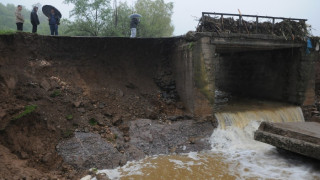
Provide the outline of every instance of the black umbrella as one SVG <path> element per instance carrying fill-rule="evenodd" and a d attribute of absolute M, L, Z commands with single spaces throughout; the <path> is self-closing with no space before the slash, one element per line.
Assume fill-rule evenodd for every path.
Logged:
<path fill-rule="evenodd" d="M 55 6 L 48 5 L 44 5 L 42 8 L 42 10 L 43 14 L 47 16 L 48 17 L 52 16 L 51 15 L 51 10 L 54 9 L 55 15 L 59 17 L 60 19 L 62 16 L 59 10 L 54 7 Z"/>

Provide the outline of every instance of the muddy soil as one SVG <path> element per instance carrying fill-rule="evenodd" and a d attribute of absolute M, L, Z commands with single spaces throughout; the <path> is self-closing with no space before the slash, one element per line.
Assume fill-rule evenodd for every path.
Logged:
<path fill-rule="evenodd" d="M 126 145 L 132 143 L 131 137 L 135 137 L 135 131 L 142 131 L 138 129 L 130 129 L 130 122 L 139 119 L 149 119 L 152 123 L 170 124 L 174 121 L 182 121 L 193 118 L 180 101 L 175 89 L 174 75 L 171 70 L 170 53 L 179 39 L 172 38 L 154 39 L 98 38 L 81 38 L 40 36 L 21 33 L 11 35 L 0 35 L 0 42 L 0 179 L 37 179 L 41 178 L 50 179 L 77 179 L 87 172 L 87 167 L 96 167 L 98 164 L 80 165 L 71 163 L 56 150 L 63 146 L 56 146 L 61 142 L 65 142 L 73 138 L 89 136 L 97 141 L 109 144 L 110 151 L 121 156 L 129 151 Z M 134 158 L 128 156 L 125 160 L 115 163 L 121 165 L 128 159 L 137 159 L 147 153 L 142 153 Z M 190 136 L 181 136 L 185 144 Z M 211 131 L 213 126 L 207 126 L 207 132 Z"/>

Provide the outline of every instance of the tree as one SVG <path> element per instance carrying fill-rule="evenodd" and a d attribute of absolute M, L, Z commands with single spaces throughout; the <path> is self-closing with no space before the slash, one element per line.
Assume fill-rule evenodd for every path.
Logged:
<path fill-rule="evenodd" d="M 174 26 L 171 23 L 171 19 L 173 12 L 173 4 L 172 2 L 166 3 L 162 0 L 154 0 L 156 1 L 148 0 L 138 0 L 135 5 L 135 11 L 138 13 L 142 15 L 141 21 L 139 26 L 138 29 L 138 35 L 142 37 L 158 37 L 171 36 L 174 30 Z"/>
<path fill-rule="evenodd" d="M 108 25 L 112 23 L 112 10 L 110 4 L 110 0 L 65 0 L 66 1 L 64 2 L 68 4 L 73 3 L 75 7 L 74 8 L 71 12 L 71 16 L 75 17 L 75 22 L 71 23 L 70 27 L 69 25 L 70 31 L 75 31 L 77 35 L 81 35 L 98 36 L 100 35 L 107 29 Z"/>
<path fill-rule="evenodd" d="M 132 8 L 125 2 L 120 2 L 119 5 L 116 5 L 113 11 L 113 25 L 108 27 L 106 32 L 104 32 L 104 35 L 107 36 L 115 36 L 126 37 L 130 36 L 130 22 L 129 15 L 132 14 Z"/>

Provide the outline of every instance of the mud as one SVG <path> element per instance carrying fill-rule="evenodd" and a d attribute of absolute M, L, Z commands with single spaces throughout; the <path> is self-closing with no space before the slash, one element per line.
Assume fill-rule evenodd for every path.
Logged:
<path fill-rule="evenodd" d="M 129 132 L 125 139 L 122 132 L 114 132 L 116 135 L 116 139 L 107 141 L 103 140 L 99 134 L 95 133 L 76 132 L 74 137 L 60 142 L 57 146 L 57 150 L 66 162 L 80 169 L 88 169 L 92 168 L 105 169 L 111 169 L 126 164 L 127 161 L 138 160 L 150 155 L 177 153 L 185 153 L 193 151 L 210 150 L 210 144 L 208 140 L 213 131 L 214 125 L 210 122 L 205 122 L 201 123 L 193 120 L 188 120 L 170 123 L 171 124 L 162 124 L 156 121 L 145 119 L 141 119 L 129 122 L 128 126 Z"/>
<path fill-rule="evenodd" d="M 184 124 L 191 126 L 191 121 L 181 121 L 191 116 L 180 101 L 175 89 L 174 75 L 171 69 L 171 52 L 180 38 L 141 39 L 115 38 L 59 37 L 40 36 L 23 33 L 19 33 L 11 35 L 0 35 L 0 155 L 6 158 L 0 158 L 0 179 L 36 179 L 42 178 L 77 179 L 86 173 L 86 167 L 113 167 L 124 164 L 127 160 L 143 158 L 142 156 L 156 153 L 181 152 L 178 147 L 176 151 L 170 151 L 173 147 L 186 144 L 187 150 L 199 150 L 208 147 L 201 143 L 196 148 L 198 139 L 188 145 L 188 140 L 192 135 L 185 130 L 183 135 L 176 134 L 175 128 L 170 128 L 173 121 L 180 121 L 172 124 Z M 168 130 L 160 133 L 158 129 L 152 129 L 156 134 L 147 135 L 155 136 L 154 142 L 158 142 L 164 146 L 161 151 L 146 151 L 145 147 L 139 146 L 135 143 L 143 143 L 151 147 L 150 149 L 156 149 L 157 145 L 138 139 L 142 136 L 135 134 L 145 130 L 129 124 L 138 119 L 152 119 L 146 121 L 158 128 L 165 129 L 169 126 Z M 74 157 L 65 155 L 80 147 L 73 139 L 81 139 L 89 153 L 84 153 L 83 146 L 76 162 Z M 111 152 L 112 156 L 116 155 L 115 162 L 108 164 L 102 159 L 97 162 L 92 159 Z M 202 131 L 206 129 L 204 137 L 212 130 L 212 126 L 198 126 L 190 132 Z M 33 111 L 25 114 L 25 108 L 31 105 L 37 108 Z M 179 137 L 177 141 L 170 143 L 160 138 L 175 138 Z M 91 143 L 98 143 L 98 149 L 90 148 Z"/>

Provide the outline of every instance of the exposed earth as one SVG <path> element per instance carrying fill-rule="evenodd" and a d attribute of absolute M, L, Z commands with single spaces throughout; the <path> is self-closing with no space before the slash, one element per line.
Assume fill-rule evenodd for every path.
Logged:
<path fill-rule="evenodd" d="M 0 35 L 0 138 L 0 179 L 78 179 L 88 173 L 88 168 L 113 168 L 124 164 L 129 160 L 140 159 L 147 155 L 185 152 L 208 149 L 208 143 L 202 139 L 211 135 L 215 124 L 212 118 L 200 119 L 191 115 L 179 100 L 175 87 L 169 54 L 176 41 L 182 39 L 150 39 L 146 40 L 122 38 L 80 38 L 39 36 L 23 33 L 19 33 L 12 35 Z"/>

